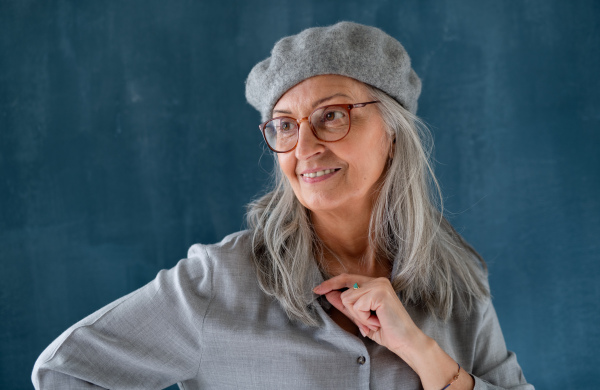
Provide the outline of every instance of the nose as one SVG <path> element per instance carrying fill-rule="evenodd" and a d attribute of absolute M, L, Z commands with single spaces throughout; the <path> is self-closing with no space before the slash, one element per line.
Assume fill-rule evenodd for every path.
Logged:
<path fill-rule="evenodd" d="M 297 159 L 302 160 L 306 160 L 310 158 L 315 155 L 319 154 L 323 151 L 324 147 L 323 143 L 316 137 L 311 128 L 309 122 L 308 118 L 304 118 L 299 121 L 298 138 L 298 142 L 296 147 L 294 151 Z"/>

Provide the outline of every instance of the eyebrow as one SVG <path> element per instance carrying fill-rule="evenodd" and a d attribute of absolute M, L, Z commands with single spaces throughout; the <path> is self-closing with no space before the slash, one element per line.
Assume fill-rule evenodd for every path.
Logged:
<path fill-rule="evenodd" d="M 351 97 L 343 93 L 336 93 L 336 94 L 320 99 L 314 102 L 313 101 L 312 108 L 314 109 L 324 103 L 334 98 L 339 97 L 345 97 L 351 99 Z M 273 110 L 273 114 L 278 113 L 291 115 L 292 114 L 290 111 L 286 110 Z"/>

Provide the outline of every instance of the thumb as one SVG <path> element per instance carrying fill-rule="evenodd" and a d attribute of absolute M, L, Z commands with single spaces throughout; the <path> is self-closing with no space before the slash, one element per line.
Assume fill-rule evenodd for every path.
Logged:
<path fill-rule="evenodd" d="M 324 295 L 330 304 L 331 303 L 337 310 L 338 310 L 343 313 L 347 312 L 346 311 L 341 299 L 341 296 L 342 292 L 337 290 L 334 290 Z"/>

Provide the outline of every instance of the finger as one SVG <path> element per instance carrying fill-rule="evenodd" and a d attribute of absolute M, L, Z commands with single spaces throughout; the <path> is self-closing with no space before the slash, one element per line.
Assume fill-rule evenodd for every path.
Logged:
<path fill-rule="evenodd" d="M 333 305 L 335 308 L 346 315 L 347 315 L 346 310 L 342 302 L 341 296 L 342 292 L 335 290 L 334 291 L 328 292 L 325 296 L 329 303 Z"/>
<path fill-rule="evenodd" d="M 349 307 L 348 310 L 353 316 L 356 323 L 360 322 L 362 325 L 367 327 L 370 329 L 376 328 L 376 326 L 371 319 L 372 315 L 371 311 L 358 310 L 353 306 L 354 307 Z"/>
<path fill-rule="evenodd" d="M 368 336 L 369 338 L 372 336 L 370 336 L 373 332 L 368 327 L 359 324 L 358 326 L 359 330 L 363 337 L 367 338 Z"/>
<path fill-rule="evenodd" d="M 358 310 L 355 304 L 356 302 L 356 294 L 347 294 L 352 290 L 348 290 L 338 296 L 343 309 L 338 309 L 355 323 L 361 329 L 361 333 L 366 337 L 366 333 L 372 330 L 376 331 L 381 326 L 374 312 L 370 310 Z"/>
<path fill-rule="evenodd" d="M 317 294 L 322 295 L 326 294 L 331 291 L 335 290 L 339 290 L 344 288 L 353 289 L 355 282 L 359 286 L 367 282 L 373 278 L 360 275 L 346 274 L 340 274 L 325 281 L 318 286 L 317 286 L 312 290 Z"/>
<path fill-rule="evenodd" d="M 364 337 L 369 338 L 375 341 L 375 336 L 376 338 L 379 331 L 379 329 L 375 330 L 371 330 L 369 329 L 368 328 L 367 333 Z"/>
<path fill-rule="evenodd" d="M 372 330 L 378 330 L 381 326 L 378 316 L 376 311 L 378 306 L 376 302 L 373 298 L 373 294 L 362 294 L 353 304 L 353 312 L 360 313 L 359 317 L 364 324 L 368 326 Z"/>
<path fill-rule="evenodd" d="M 373 330 L 377 330 L 381 325 L 377 317 L 376 312 L 377 305 L 373 291 L 369 288 L 354 290 L 345 290 L 340 296 L 341 301 L 349 315 L 353 318 L 355 323 L 359 322 Z"/>
<path fill-rule="evenodd" d="M 348 309 L 344 305 L 341 298 L 342 292 L 335 290 L 330 292 L 325 295 L 326 299 L 337 309 L 346 316 L 354 322 L 363 336 L 363 337 L 367 337 L 373 330 L 367 325 L 356 319 Z"/>
<path fill-rule="evenodd" d="M 356 314 L 352 311 L 352 307 L 345 303 L 342 297 L 343 293 L 337 290 L 335 290 L 325 294 L 326 299 L 338 310 L 358 325 L 358 324 L 362 322 L 358 320 Z"/>

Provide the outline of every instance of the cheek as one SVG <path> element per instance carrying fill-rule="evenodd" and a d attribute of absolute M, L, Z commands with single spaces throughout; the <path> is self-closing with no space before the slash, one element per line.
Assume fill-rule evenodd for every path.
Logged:
<path fill-rule="evenodd" d="M 365 162 L 365 166 L 369 168 L 363 171 L 363 178 L 364 182 L 372 182 L 374 183 L 380 180 L 383 175 L 385 175 L 386 169 L 388 162 L 389 157 L 390 145 L 388 142 L 384 141 L 385 142 L 378 142 L 373 145 L 372 156 L 369 160 Z"/>
<path fill-rule="evenodd" d="M 387 134 L 383 132 L 379 138 L 376 141 L 371 143 L 371 148 L 373 155 L 371 162 L 372 169 L 376 170 L 380 172 L 385 169 L 387 162 L 390 157 L 391 146 L 391 142 Z"/>
<path fill-rule="evenodd" d="M 279 166 L 284 175 L 291 181 L 296 177 L 295 172 L 295 162 L 293 158 L 288 154 L 278 154 L 277 157 Z"/>
<path fill-rule="evenodd" d="M 372 182 L 377 181 L 384 172 L 387 162 L 387 154 L 384 159 L 379 153 L 381 152 L 377 151 L 378 154 L 372 156 L 369 160 L 364 162 L 364 168 L 362 172 L 364 182 L 365 181 Z"/>

